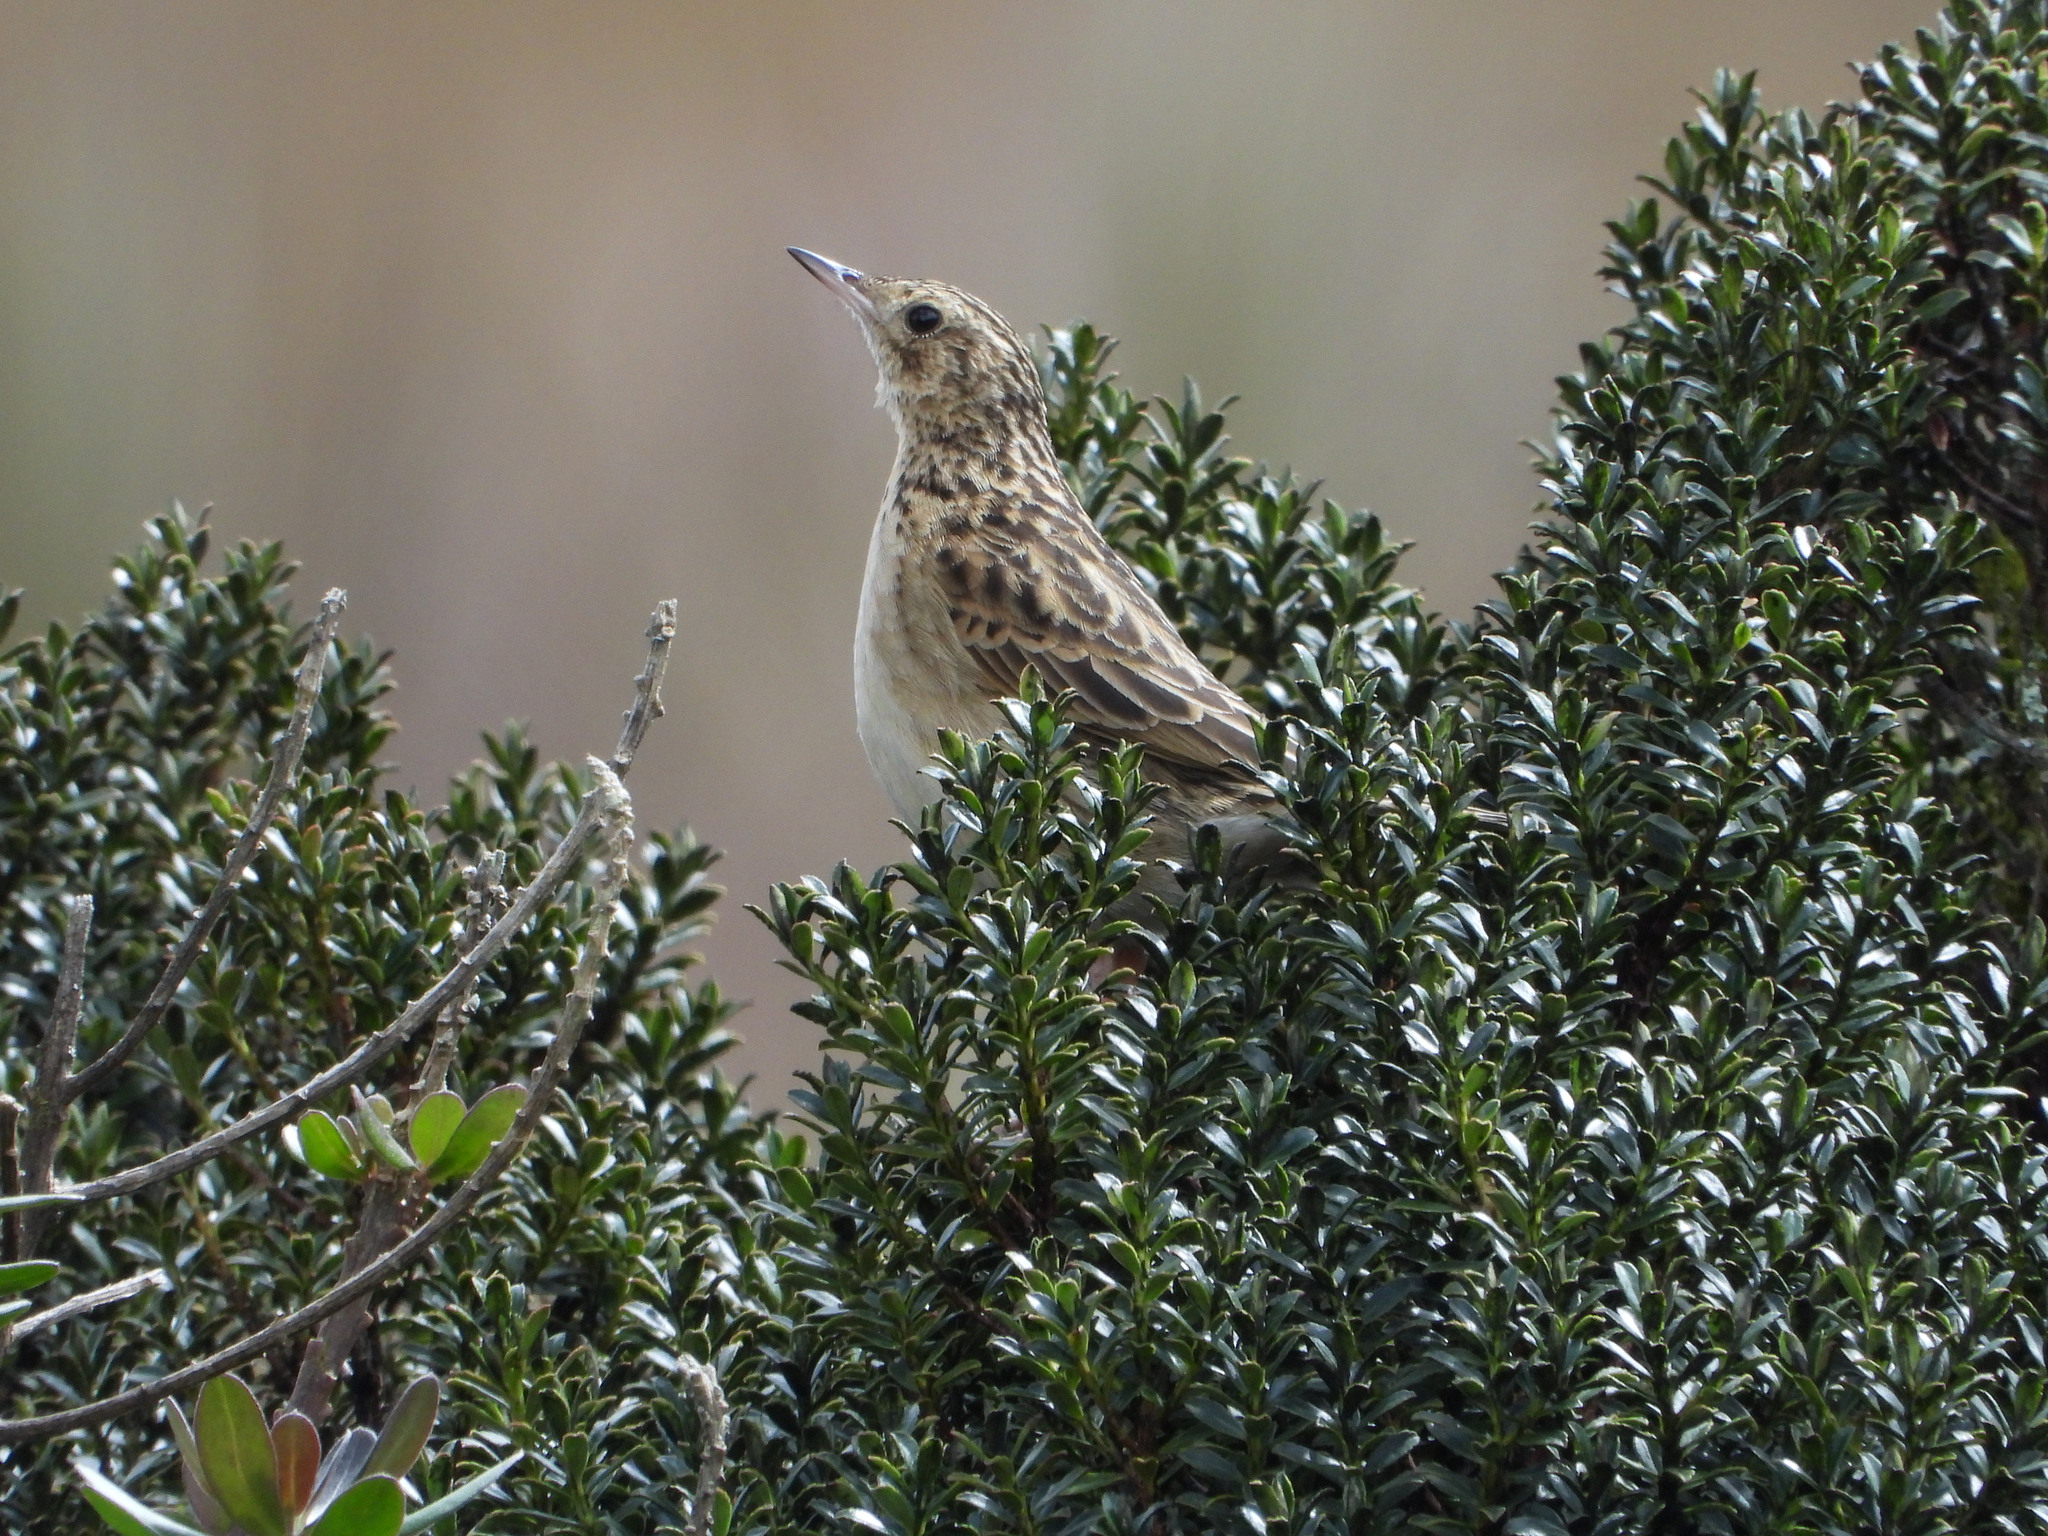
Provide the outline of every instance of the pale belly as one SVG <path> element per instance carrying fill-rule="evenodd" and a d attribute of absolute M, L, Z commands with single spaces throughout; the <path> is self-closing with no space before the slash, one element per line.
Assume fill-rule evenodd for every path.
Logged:
<path fill-rule="evenodd" d="M 855 697 L 858 733 L 872 769 L 897 815 L 909 821 L 939 796 L 939 787 L 928 773 L 941 728 L 983 738 L 998 729 L 1003 719 L 983 690 L 978 670 L 953 631 L 950 619 L 937 604 L 934 584 L 902 580 L 901 551 L 894 547 L 886 521 L 877 527 L 863 588 L 854 654 Z M 932 593 L 923 603 L 913 593 Z"/>
<path fill-rule="evenodd" d="M 858 734 L 870 765 L 897 816 L 914 820 L 917 810 L 937 797 L 938 785 L 922 772 L 937 746 L 935 731 L 927 733 L 903 702 L 888 675 L 889 669 L 865 631 L 856 640 L 854 664 Z"/>

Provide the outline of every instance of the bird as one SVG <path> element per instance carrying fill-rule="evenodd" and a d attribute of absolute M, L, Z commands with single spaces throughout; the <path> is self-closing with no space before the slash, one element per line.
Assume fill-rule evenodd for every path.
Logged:
<path fill-rule="evenodd" d="M 1268 866 L 1285 853 L 1276 797 L 1258 771 L 1257 715 L 1186 643 L 1144 580 L 1102 535 L 1078 502 L 1053 448 L 1039 371 L 1032 349 L 990 304 L 944 282 L 870 275 L 803 248 L 788 252 L 853 313 L 878 366 L 878 401 L 897 427 L 897 452 L 869 545 L 856 627 L 854 673 L 858 733 L 870 765 L 898 816 L 911 823 L 941 792 L 928 769 L 943 729 L 987 739 L 1006 725 L 996 701 L 1017 695 L 1026 667 L 1052 689 L 1071 691 L 1067 719 L 1088 744 L 1142 746 L 1144 775 L 1161 789 L 1152 809 L 1153 844 L 1133 898 L 1176 896 L 1179 884 L 1160 858 L 1186 863 L 1199 828 L 1214 824 L 1235 869 Z"/>

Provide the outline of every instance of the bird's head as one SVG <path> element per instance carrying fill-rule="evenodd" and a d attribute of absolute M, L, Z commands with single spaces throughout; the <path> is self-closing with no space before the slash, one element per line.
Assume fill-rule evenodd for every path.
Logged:
<path fill-rule="evenodd" d="M 946 283 L 870 275 L 805 250 L 790 247 L 790 254 L 847 306 L 861 326 L 879 367 L 879 402 L 890 411 L 905 436 L 976 436 L 986 432 L 1043 434 L 1044 400 L 1032 351 L 1002 317 L 982 301 Z"/>

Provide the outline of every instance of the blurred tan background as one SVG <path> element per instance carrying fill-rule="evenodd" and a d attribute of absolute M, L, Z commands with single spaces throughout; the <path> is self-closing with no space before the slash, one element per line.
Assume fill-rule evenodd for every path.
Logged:
<path fill-rule="evenodd" d="M 523 716 L 552 756 L 609 747 L 655 599 L 683 600 L 678 666 L 633 784 L 644 826 L 686 821 L 728 851 L 726 915 L 706 952 L 727 990 L 755 1000 L 736 1026 L 767 1098 L 815 1051 L 764 930 L 740 909 L 775 879 L 891 858 L 898 844 L 854 737 L 848 653 L 862 559 L 893 445 L 856 331 L 781 249 L 798 242 L 868 269 L 947 278 L 985 296 L 1023 327 L 1087 316 L 1121 337 L 1124 378 L 1143 392 L 1239 390 L 1238 448 L 1322 477 L 1337 500 L 1373 507 L 1416 546 L 1405 571 L 1443 609 L 1468 610 L 1515 551 L 1536 495 L 1522 441 L 1546 433 L 1553 379 L 1620 310 L 1594 277 L 1603 234 L 1717 65 L 1759 68 L 1769 101 L 1817 108 L 1854 90 L 1846 63 L 1932 19 L 1934 0 L 1454 0 L 1437 3 L 775 3 L 192 0 L 0 0 L 0 583 L 29 586 L 32 623 L 97 603 L 109 555 L 171 498 L 206 504 L 226 537 L 283 537 L 302 564 L 301 594 L 348 587 L 352 624 L 397 649 L 400 779 L 430 792 L 474 754 L 477 731 Z"/>

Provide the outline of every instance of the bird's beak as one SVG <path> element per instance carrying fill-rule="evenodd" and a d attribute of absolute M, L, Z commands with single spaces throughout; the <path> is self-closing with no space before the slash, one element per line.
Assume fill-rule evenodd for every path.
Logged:
<path fill-rule="evenodd" d="M 863 273 L 828 258 L 800 248 L 788 247 L 789 254 L 861 318 L 867 320 L 875 318 L 875 306 L 861 285 L 865 280 Z"/>

